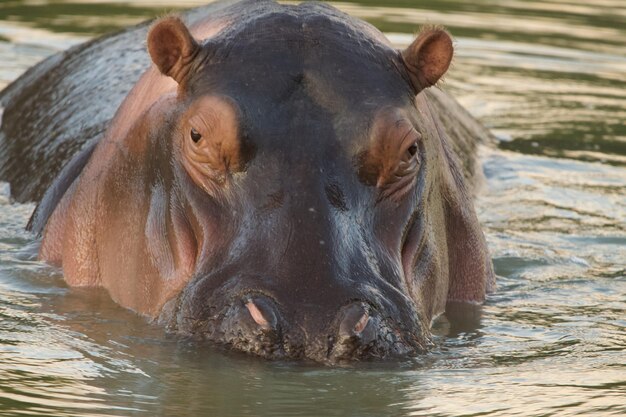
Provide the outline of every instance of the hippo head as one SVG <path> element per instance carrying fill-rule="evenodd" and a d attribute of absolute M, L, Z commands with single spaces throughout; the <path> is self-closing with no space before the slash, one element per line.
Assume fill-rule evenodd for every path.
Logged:
<path fill-rule="evenodd" d="M 400 355 L 422 351 L 429 343 L 428 330 L 432 319 L 443 311 L 447 298 L 478 300 L 484 295 L 484 277 L 489 273 L 484 249 L 462 251 L 468 247 L 484 245 L 471 208 L 463 194 L 462 181 L 426 102 L 416 102 L 416 94 L 437 82 L 449 67 L 453 51 L 451 37 L 440 28 L 426 28 L 404 52 L 397 52 L 376 29 L 322 4 L 275 8 L 229 25 L 204 43 L 196 40 L 178 18 L 165 18 L 154 25 L 147 40 L 150 54 L 159 71 L 177 81 L 177 93 L 161 100 L 150 119 L 163 121 L 150 129 L 167 172 L 160 178 L 165 187 L 176 187 L 180 219 L 191 231 L 193 275 L 182 291 L 166 305 L 160 317 L 178 332 L 200 336 L 266 357 L 305 357 L 320 361 Z M 464 259 L 482 254 L 480 259 Z"/>
<path fill-rule="evenodd" d="M 154 270 L 163 289 L 172 280 L 183 283 L 154 310 L 143 309 L 176 332 L 205 338 L 245 352 L 271 358 L 302 358 L 333 362 L 346 359 L 379 358 L 422 352 L 430 343 L 429 328 L 432 320 L 443 311 L 447 300 L 482 301 L 490 265 L 483 237 L 457 163 L 422 90 L 436 83 L 448 69 L 453 51 L 451 38 L 442 28 L 425 28 L 405 51 L 397 52 L 377 29 L 323 4 L 287 6 L 272 4 L 224 23 L 212 36 L 200 42 L 179 18 L 169 17 L 155 23 L 148 36 L 148 51 L 159 72 L 177 82 L 173 92 L 161 96 L 129 131 L 124 152 L 117 152 L 118 173 L 110 175 L 103 195 L 111 196 L 102 209 L 112 217 L 103 235 L 112 236 L 111 229 L 145 225 L 145 260 L 134 264 L 135 275 Z M 125 250 L 128 257 L 137 246 L 124 243 L 130 228 L 98 247 L 98 257 Z M 116 281 L 107 287 L 118 301 L 127 297 L 119 278 L 122 265 L 105 266 Z M 147 213 L 136 222 L 118 220 L 134 209 Z M 145 296 L 154 289 L 135 291 Z M 125 159 L 139 153 L 143 159 Z M 137 304 L 125 303 L 140 312 Z M 117 256 L 118 265 L 127 261 Z"/>

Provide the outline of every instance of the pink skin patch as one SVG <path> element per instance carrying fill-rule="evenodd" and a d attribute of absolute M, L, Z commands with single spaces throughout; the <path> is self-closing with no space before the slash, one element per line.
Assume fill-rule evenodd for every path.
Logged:
<path fill-rule="evenodd" d="M 364 330 L 368 323 L 370 318 L 368 313 L 366 311 L 356 324 L 354 328 L 354 332 L 357 334 L 361 333 Z"/>
<path fill-rule="evenodd" d="M 270 327 L 269 323 L 265 318 L 262 313 L 258 308 L 252 301 L 248 301 L 245 305 L 253 319 L 258 325 L 265 329 L 267 329 Z"/>

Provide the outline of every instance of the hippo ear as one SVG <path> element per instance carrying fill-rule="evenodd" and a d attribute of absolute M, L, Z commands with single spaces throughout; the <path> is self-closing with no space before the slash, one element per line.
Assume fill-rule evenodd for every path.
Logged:
<path fill-rule="evenodd" d="M 170 76 L 179 84 L 185 80 L 191 63 L 199 51 L 200 47 L 183 22 L 178 17 L 168 17 L 158 21 L 150 30 L 147 41 L 149 53 L 154 63 L 164 75 Z"/>
<path fill-rule="evenodd" d="M 429 27 L 422 30 L 416 39 L 402 53 L 402 57 L 412 82 L 413 86 L 418 93 L 425 88 L 434 85 L 445 73 L 448 69 L 452 59 L 453 53 L 453 47 L 452 40 L 448 32 L 441 28 L 433 27 Z"/>

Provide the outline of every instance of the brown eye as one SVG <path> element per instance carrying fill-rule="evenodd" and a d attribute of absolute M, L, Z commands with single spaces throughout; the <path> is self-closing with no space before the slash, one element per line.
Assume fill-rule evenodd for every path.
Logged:
<path fill-rule="evenodd" d="M 418 148 L 417 142 L 416 140 L 407 150 L 407 152 L 410 158 L 416 155 Z"/>
<path fill-rule="evenodd" d="M 193 128 L 192 128 L 190 132 L 190 136 L 192 140 L 196 143 L 202 138 L 202 135 Z"/>

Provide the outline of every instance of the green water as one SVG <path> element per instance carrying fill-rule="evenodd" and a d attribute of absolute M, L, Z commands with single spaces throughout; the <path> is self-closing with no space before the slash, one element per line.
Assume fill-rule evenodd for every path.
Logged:
<path fill-rule="evenodd" d="M 104 292 L 67 289 L 59 272 L 33 260 L 32 236 L 22 230 L 34 206 L 11 203 L 6 186 L 0 186 L 0 416 L 497 416 L 626 415 L 626 3 L 622 0 L 564 0 L 532 1 L 512 0 L 422 1 L 418 0 L 340 2 L 335 5 L 378 26 L 400 47 L 409 43 L 420 24 L 443 24 L 456 36 L 456 60 L 443 86 L 497 134 L 497 148 L 482 148 L 481 157 L 487 181 L 477 203 L 498 275 L 498 290 L 480 310 L 450 313 L 435 324 L 437 348 L 428 355 L 398 364 L 364 364 L 341 368 L 267 362 L 166 336 L 162 330 L 114 304 Z M 173 1 L 37 1 L 0 1 L 0 89 L 44 57 L 94 36 L 172 11 Z M 201 3 L 188 1 L 175 3 L 180 7 Z"/>

